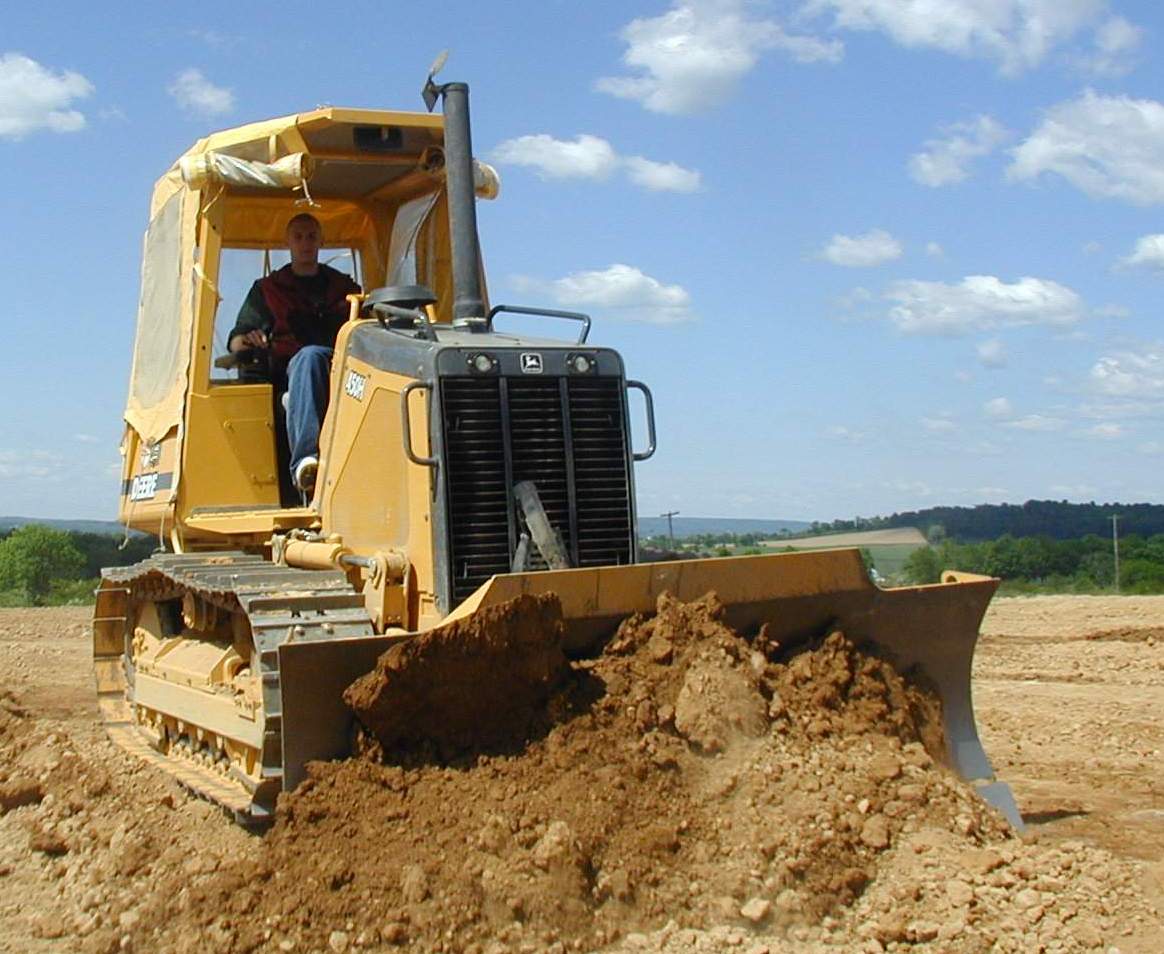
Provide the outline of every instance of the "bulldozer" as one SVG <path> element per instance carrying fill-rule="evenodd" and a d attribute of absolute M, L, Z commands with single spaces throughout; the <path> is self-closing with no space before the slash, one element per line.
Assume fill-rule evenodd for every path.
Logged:
<path fill-rule="evenodd" d="M 999 581 L 951 571 L 933 586 L 882 588 L 872 583 L 857 549 L 639 563 L 633 468 L 656 450 L 653 400 L 648 386 L 627 377 L 619 352 L 589 343 L 590 317 L 553 309 L 489 303 L 477 228 L 477 201 L 499 193 L 497 173 L 473 157 L 467 84 L 436 82 L 434 68 L 422 89 L 426 112 L 326 107 L 214 133 L 195 143 L 156 183 L 150 208 L 125 421 L 119 519 L 126 527 L 157 536 L 159 550 L 143 563 L 103 570 L 91 631 L 100 712 L 111 739 L 250 824 L 271 820 L 279 793 L 298 786 L 310 761 L 345 757 L 353 741 L 353 718 L 342 693 L 391 646 L 527 594 L 555 594 L 561 605 L 565 649 L 574 656 L 594 652 L 630 614 L 651 612 L 664 592 L 686 601 L 715 591 L 733 628 L 796 646 L 837 628 L 932 688 L 940 698 L 948 764 L 1017 825 L 1020 821 L 1008 788 L 996 780 L 976 731 L 970 691 L 971 666 L 980 621 Z M 289 219 L 306 209 L 322 223 L 326 253 L 368 291 L 348 296 L 349 313 L 336 338 L 316 481 L 309 496 L 290 485 L 280 388 L 265 375 L 261 355 L 228 352 L 224 338 L 246 285 L 270 271 Z"/>

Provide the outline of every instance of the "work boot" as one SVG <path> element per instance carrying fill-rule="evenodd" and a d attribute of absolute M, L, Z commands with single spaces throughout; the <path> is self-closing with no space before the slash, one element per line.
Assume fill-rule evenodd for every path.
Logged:
<path fill-rule="evenodd" d="M 309 493 L 314 489 L 318 468 L 318 459 L 312 455 L 301 459 L 295 467 L 293 475 L 293 481 L 297 489 L 305 493 Z"/>

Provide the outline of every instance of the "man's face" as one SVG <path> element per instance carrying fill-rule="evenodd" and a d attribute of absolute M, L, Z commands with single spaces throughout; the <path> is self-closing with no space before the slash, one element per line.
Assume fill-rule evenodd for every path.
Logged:
<path fill-rule="evenodd" d="M 320 228 L 317 224 L 305 220 L 291 223 L 288 227 L 286 235 L 288 246 L 293 264 L 304 266 L 312 266 L 318 263 L 318 257 L 322 239 Z"/>

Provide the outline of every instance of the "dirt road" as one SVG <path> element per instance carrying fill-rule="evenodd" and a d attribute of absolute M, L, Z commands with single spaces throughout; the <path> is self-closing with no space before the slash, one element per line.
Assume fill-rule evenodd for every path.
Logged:
<path fill-rule="evenodd" d="M 0 610 L 0 952 L 240 950 L 303 951 L 477 950 L 484 954 L 541 950 L 770 951 L 1096 951 L 1147 954 L 1164 949 L 1164 598 L 1059 597 L 997 600 L 987 618 L 975 668 L 975 701 L 982 738 L 1000 776 L 1011 784 L 1029 828 L 1021 841 L 975 813 L 958 786 L 928 767 L 920 747 L 873 734 L 858 740 L 830 737 L 806 747 L 794 732 L 694 756 L 682 750 L 651 750 L 668 739 L 655 728 L 588 764 L 585 719 L 551 733 L 530 758 L 490 757 L 468 771 L 365 769 L 331 771 L 297 804 L 296 813 L 322 831 L 330 821 L 349 839 L 376 829 L 365 816 L 345 815 L 327 802 L 327 790 L 353 792 L 383 815 L 393 851 L 419 854 L 384 858 L 381 878 L 395 894 L 366 879 L 357 859 L 299 858 L 302 849 L 333 847 L 286 830 L 260 840 L 149 768 L 126 761 L 97 728 L 91 695 L 85 609 Z M 506 926 L 489 941 L 456 947 L 452 908 L 468 876 L 499 885 Z M 828 911 L 785 885 L 801 863 L 813 878 L 829 875 L 815 860 L 847 845 L 842 873 L 818 889 L 841 899 Z M 636 805 L 635 779 L 681 801 L 682 823 L 670 832 L 667 805 Z M 317 876 L 331 907 L 272 906 L 270 896 L 311 897 L 296 881 Z M 603 744 L 643 719 L 642 703 L 626 715 L 612 707 Z M 654 638 L 620 664 L 626 674 L 658 663 Z M 547 918 L 588 925 L 575 931 L 522 929 L 537 923 L 541 904 Z M 612 792 L 625 818 L 615 831 L 602 801 Z M 582 835 L 588 817 L 610 845 Z M 701 673 L 710 686 L 735 671 Z M 252 911 L 257 924 L 240 924 L 236 910 Z M 766 823 L 782 829 L 748 843 Z M 458 810 L 432 802 L 459 797 Z M 557 893 L 570 904 L 555 915 Z M 402 897 L 408 912 L 384 903 Z M 568 788 L 579 771 L 586 785 Z M 577 867 L 579 845 L 590 860 Z"/>

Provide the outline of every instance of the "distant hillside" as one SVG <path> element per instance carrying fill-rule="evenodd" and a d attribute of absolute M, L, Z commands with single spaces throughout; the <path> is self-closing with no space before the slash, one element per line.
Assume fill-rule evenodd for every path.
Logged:
<path fill-rule="evenodd" d="M 914 548 L 926 545 L 927 541 L 920 531 L 913 527 L 909 527 L 834 534 L 815 535 L 764 541 L 765 545 L 784 547 L 795 549 L 814 549 L 834 547 L 861 547 L 888 546 Z"/>
<path fill-rule="evenodd" d="M 44 525 L 58 530 L 100 534 L 112 534 L 123 535 L 126 529 L 119 523 L 115 521 L 83 520 L 76 520 L 41 518 L 15 517 L 0 517 L 0 532 L 29 524 Z"/>
<path fill-rule="evenodd" d="M 933 527 L 941 526 L 947 537 L 966 542 L 981 542 L 995 539 L 1005 534 L 1015 537 L 1047 537 L 1058 540 L 1075 539 L 1089 535 L 1110 536 L 1112 532 L 1111 516 L 1119 515 L 1119 535 L 1150 536 L 1164 532 L 1164 505 L 1141 503 L 1095 503 L 1075 504 L 1064 501 L 1032 501 L 1021 504 L 985 504 L 972 507 L 937 507 L 865 519 L 835 521 L 830 524 L 814 524 L 812 529 L 817 532 L 835 532 L 915 526 L 927 534 Z"/>
<path fill-rule="evenodd" d="M 783 531 L 798 533 L 808 530 L 812 524 L 806 521 L 736 518 L 690 517 L 678 516 L 673 518 L 674 536 L 678 539 L 707 534 L 777 534 Z M 640 537 L 664 536 L 669 532 L 666 518 L 655 516 L 638 516 L 638 532 Z"/>

